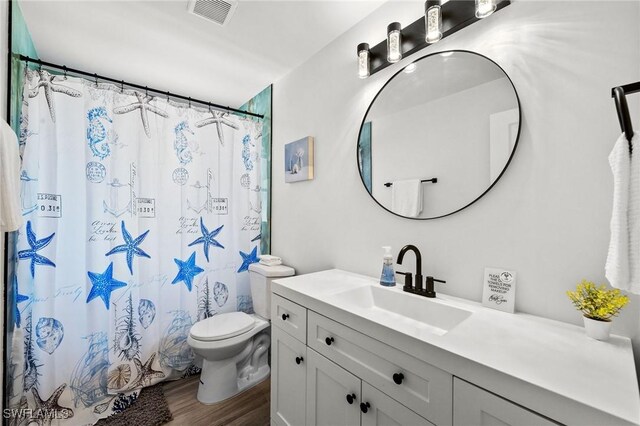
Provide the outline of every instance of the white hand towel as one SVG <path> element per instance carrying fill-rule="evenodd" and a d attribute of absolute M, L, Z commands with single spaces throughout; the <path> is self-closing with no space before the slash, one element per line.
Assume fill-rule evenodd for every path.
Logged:
<path fill-rule="evenodd" d="M 630 275 L 629 254 L 629 234 L 628 215 L 629 211 L 630 161 L 628 142 L 623 133 L 616 142 L 608 158 L 613 176 L 613 207 L 610 225 L 610 240 L 608 254 L 605 267 L 605 275 L 611 285 L 617 288 L 624 289 L 628 287 Z"/>
<path fill-rule="evenodd" d="M 271 255 L 260 255 L 259 258 L 259 263 L 266 266 L 272 266 L 281 265 L 282 261 L 280 257 Z"/>
<path fill-rule="evenodd" d="M 392 190 L 392 211 L 399 215 L 410 217 L 418 217 L 423 208 L 423 190 L 421 181 L 418 179 L 413 179 L 409 180 L 393 181 Z"/>
<path fill-rule="evenodd" d="M 277 256 L 264 254 L 265 255 L 260 255 L 259 258 L 260 260 L 264 260 L 266 262 L 280 261 L 282 260 L 281 258 Z"/>
<path fill-rule="evenodd" d="M 18 142 L 15 134 L 9 125 L 0 119 L 0 232 L 8 232 L 17 230 L 23 223 L 21 212 L 19 191 L 20 189 L 20 162 Z"/>
<path fill-rule="evenodd" d="M 628 202 L 628 213 L 627 217 L 628 223 L 628 231 L 629 281 L 626 286 L 620 288 L 636 294 L 640 294 L 640 153 L 639 134 L 635 133 L 631 142 L 633 149 L 630 162 L 629 197 Z M 624 138 L 624 146 L 628 148 L 628 143 Z"/>

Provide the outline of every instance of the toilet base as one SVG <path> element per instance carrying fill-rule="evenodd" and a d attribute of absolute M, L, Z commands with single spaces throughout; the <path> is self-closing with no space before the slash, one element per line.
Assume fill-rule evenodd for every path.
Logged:
<path fill-rule="evenodd" d="M 226 366 L 212 365 L 207 368 L 207 364 L 219 364 L 225 362 L 214 362 L 203 360 L 203 365 L 197 395 L 198 401 L 204 404 L 209 405 L 218 403 L 230 398 L 258 384 L 270 376 L 270 369 L 268 365 L 261 366 L 258 371 L 244 378 L 239 378 L 237 374 L 237 369 L 235 364 Z M 215 373 L 206 375 L 206 371 Z"/>
<path fill-rule="evenodd" d="M 216 361 L 202 359 L 202 368 L 197 395 L 198 401 L 208 405 L 218 403 L 234 396 L 243 391 L 255 386 L 269 376 L 270 368 L 267 362 L 269 342 L 269 335 L 268 332 L 259 335 L 249 342 L 242 352 L 234 358 Z"/>

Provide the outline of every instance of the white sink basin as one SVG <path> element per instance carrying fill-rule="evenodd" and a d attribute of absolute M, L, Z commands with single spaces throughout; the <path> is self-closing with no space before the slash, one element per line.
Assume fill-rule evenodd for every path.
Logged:
<path fill-rule="evenodd" d="M 371 285 L 349 290 L 335 294 L 331 298 L 331 303 L 346 310 L 365 317 L 380 324 L 409 334 L 413 334 L 418 337 L 424 333 L 444 335 L 470 316 L 472 312 L 448 304 L 444 301 L 419 296 L 404 292 L 399 288 L 389 288 Z"/>

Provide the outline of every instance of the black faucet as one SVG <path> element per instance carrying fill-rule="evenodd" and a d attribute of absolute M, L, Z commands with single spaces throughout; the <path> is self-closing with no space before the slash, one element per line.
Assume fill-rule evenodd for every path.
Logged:
<path fill-rule="evenodd" d="M 422 291 L 422 274 L 421 267 L 422 259 L 421 254 L 419 250 L 416 246 L 412 245 L 405 245 L 400 251 L 396 263 L 401 265 L 404 257 L 405 253 L 410 250 L 414 252 L 416 257 L 416 266 L 415 289 L 411 284 L 411 273 L 405 274 L 405 285 L 403 288 L 404 291 Z"/>
<path fill-rule="evenodd" d="M 434 287 L 434 282 L 445 283 L 446 283 L 446 281 L 437 279 L 435 279 L 431 276 L 427 276 L 426 279 L 426 286 L 424 296 L 430 298 L 434 298 L 436 297 L 436 293 Z"/>
<path fill-rule="evenodd" d="M 401 265 L 406 252 L 413 251 L 416 256 L 416 274 L 415 287 L 413 286 L 412 279 L 412 274 L 407 272 L 396 272 L 405 276 L 405 283 L 403 287 L 403 291 L 424 296 L 430 298 L 435 298 L 436 294 L 434 286 L 434 282 L 445 283 L 447 281 L 436 279 L 431 276 L 427 276 L 425 289 L 422 288 L 422 273 L 421 268 L 422 258 L 419 249 L 413 245 L 406 245 L 400 250 L 396 263 Z"/>

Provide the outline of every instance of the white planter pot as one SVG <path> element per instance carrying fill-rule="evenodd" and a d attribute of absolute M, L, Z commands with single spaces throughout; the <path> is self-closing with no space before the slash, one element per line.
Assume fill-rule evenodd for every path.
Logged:
<path fill-rule="evenodd" d="M 610 321 L 603 321 L 591 319 L 583 316 L 584 324 L 587 336 L 597 340 L 605 341 L 609 339 L 612 322 Z"/>

